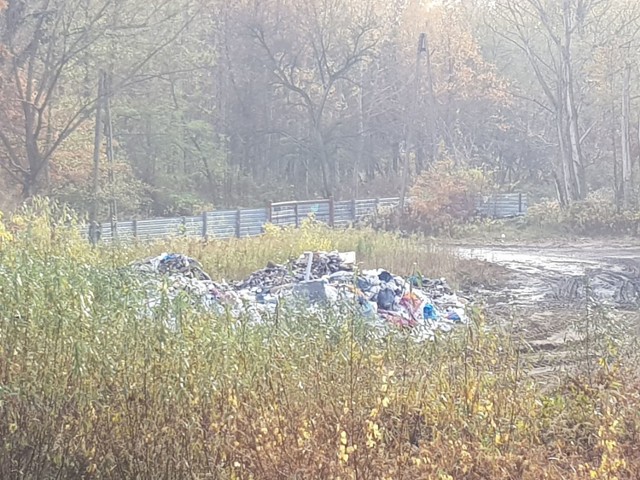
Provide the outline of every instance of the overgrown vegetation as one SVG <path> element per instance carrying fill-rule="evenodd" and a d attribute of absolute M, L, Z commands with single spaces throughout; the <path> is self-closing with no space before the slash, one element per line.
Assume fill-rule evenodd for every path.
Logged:
<path fill-rule="evenodd" d="M 529 207 L 526 216 L 512 219 L 478 219 L 456 225 L 451 230 L 451 236 L 460 240 L 504 240 L 508 241 L 519 240 L 547 240 L 551 237 L 558 239 L 573 237 L 603 238 L 614 238 L 637 237 L 640 233 L 640 209 L 623 209 L 616 205 L 611 195 L 604 192 L 595 192 L 582 201 L 576 202 L 563 208 L 557 201 L 543 200 Z"/>
<path fill-rule="evenodd" d="M 121 268 L 130 258 L 162 248 L 191 249 L 214 271 L 236 276 L 280 251 L 285 256 L 306 248 L 355 248 L 369 261 L 396 268 L 412 268 L 413 261 L 436 262 L 444 270 L 446 254 L 424 253 L 408 239 L 391 254 L 391 236 L 357 232 L 332 233 L 307 227 L 300 232 L 270 232 L 265 238 L 198 246 L 174 240 L 163 245 L 92 248 L 78 235 L 65 211 L 18 216 L 0 225 L 0 437 L 0 477 L 4 479 L 91 478 L 357 478 L 524 479 L 633 478 L 640 465 L 637 449 L 640 399 L 635 378 L 613 348 L 590 378 L 578 377 L 546 395 L 527 376 L 517 348 L 506 334 L 487 328 L 481 312 L 476 312 L 474 324 L 429 344 L 417 344 L 401 332 L 383 340 L 373 339 L 359 319 L 345 313 L 291 316 L 251 327 L 241 318 L 214 317 L 176 303 L 158 312 L 158 318 L 142 318 L 136 308 L 145 297 L 138 280 Z M 176 315 L 182 327 L 177 334 L 164 329 L 163 315 Z"/>
<path fill-rule="evenodd" d="M 495 187 L 493 183 L 491 174 L 480 169 L 458 164 L 451 158 L 433 163 L 424 173 L 417 177 L 411 189 L 404 213 L 396 208 L 380 209 L 361 223 L 380 231 L 400 231 L 431 235 L 452 235 L 459 227 L 475 220 L 477 215 L 478 200 L 494 191 Z"/>
<path fill-rule="evenodd" d="M 574 203 L 563 209 L 556 202 L 546 201 L 532 206 L 529 210 L 527 217 L 527 223 L 532 227 L 536 227 L 542 230 L 564 233 L 572 233 L 590 236 L 609 235 L 638 235 L 640 231 L 640 210 L 623 210 L 617 207 L 613 201 L 605 195 L 596 193 L 588 196 L 586 200 Z"/>
<path fill-rule="evenodd" d="M 408 213 L 408 225 L 412 228 L 428 233 L 450 233 L 454 226 L 470 221 L 476 214 L 478 198 L 490 192 L 492 187 L 490 176 L 486 174 L 480 169 L 457 166 L 452 160 L 443 160 L 435 164 L 417 179 L 411 190 L 411 202 Z"/>

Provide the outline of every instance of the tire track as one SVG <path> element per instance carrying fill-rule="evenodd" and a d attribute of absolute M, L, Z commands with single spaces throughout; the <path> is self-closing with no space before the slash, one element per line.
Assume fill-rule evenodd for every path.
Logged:
<path fill-rule="evenodd" d="M 597 347 L 597 341 L 608 332 L 614 335 L 640 334 L 640 246 L 612 246 L 595 243 L 579 245 L 554 247 L 529 246 L 459 247 L 461 257 L 492 263 L 505 269 L 504 282 L 497 288 L 477 288 L 476 293 L 486 299 L 488 310 L 497 322 L 508 327 L 516 337 L 522 339 L 519 345 L 524 359 L 530 364 L 530 374 L 546 381 L 573 369 L 592 354 L 587 349 Z M 587 347 L 586 338 L 592 342 Z"/>

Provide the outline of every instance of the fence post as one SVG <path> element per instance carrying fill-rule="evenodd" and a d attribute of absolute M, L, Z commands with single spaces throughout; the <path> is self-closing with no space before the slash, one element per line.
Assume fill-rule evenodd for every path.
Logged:
<path fill-rule="evenodd" d="M 519 193 L 519 204 L 518 213 L 521 214 L 522 214 L 522 193 Z"/>
<path fill-rule="evenodd" d="M 299 228 L 299 210 L 297 202 L 294 206 L 295 222 L 296 229 L 297 228 Z"/>
<path fill-rule="evenodd" d="M 98 222 L 96 221 L 92 221 L 89 226 L 89 239 L 90 241 L 93 245 L 97 244 L 100 238 L 100 226 Z"/>
<path fill-rule="evenodd" d="M 332 227 L 336 226 L 335 225 L 335 204 L 333 195 L 332 194 L 329 198 L 329 225 Z"/>
<path fill-rule="evenodd" d="M 96 244 L 96 227 L 95 222 L 89 222 L 88 234 L 88 238 L 91 244 L 94 245 Z"/>
<path fill-rule="evenodd" d="M 380 200 L 381 199 L 377 198 L 375 200 L 375 214 L 377 215 L 379 211 Z"/>
<path fill-rule="evenodd" d="M 184 216 L 181 217 L 182 235 L 186 236 L 186 217 Z"/>
<path fill-rule="evenodd" d="M 202 215 L 202 236 L 206 241 L 208 234 L 208 216 L 206 210 Z"/>
<path fill-rule="evenodd" d="M 237 207 L 236 213 L 235 230 L 236 238 L 240 238 L 241 234 L 241 209 Z"/>
<path fill-rule="evenodd" d="M 357 219 L 357 203 L 355 198 L 353 198 L 351 202 L 351 206 L 352 220 L 354 223 Z"/>
<path fill-rule="evenodd" d="M 273 201 L 269 201 L 267 207 L 267 222 L 269 223 L 273 223 Z"/>
<path fill-rule="evenodd" d="M 137 219 L 133 219 L 132 223 L 133 235 L 134 238 L 137 238 L 138 234 L 138 224 Z"/>

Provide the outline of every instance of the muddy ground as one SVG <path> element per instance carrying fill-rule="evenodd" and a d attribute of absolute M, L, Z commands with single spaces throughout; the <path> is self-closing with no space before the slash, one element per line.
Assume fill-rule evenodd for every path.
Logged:
<path fill-rule="evenodd" d="M 603 332 L 608 331 L 622 341 L 640 338 L 640 245 L 617 245 L 601 242 L 582 242 L 571 245 L 505 245 L 474 247 L 457 247 L 461 256 L 484 262 L 488 269 L 485 275 L 490 279 L 482 285 L 475 285 L 474 289 L 479 296 L 485 299 L 491 317 L 512 330 L 521 340 L 521 351 L 529 366 L 529 371 L 538 378 L 547 379 L 556 378 L 571 371 L 604 348 Z"/>

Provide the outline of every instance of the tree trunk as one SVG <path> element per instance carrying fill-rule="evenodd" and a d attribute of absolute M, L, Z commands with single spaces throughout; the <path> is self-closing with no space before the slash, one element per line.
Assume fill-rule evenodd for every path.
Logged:
<path fill-rule="evenodd" d="M 109 218 L 113 239 L 117 238 L 117 203 L 114 190 L 115 186 L 114 158 L 113 141 L 113 125 L 111 113 L 111 76 L 104 73 L 105 93 L 104 105 L 105 109 L 105 132 L 107 143 L 108 177 L 109 187 Z"/>
<path fill-rule="evenodd" d="M 621 128 L 621 153 L 622 157 L 621 162 L 621 172 L 622 176 L 621 187 L 622 205 L 625 210 L 632 206 L 633 198 L 632 171 L 631 151 L 630 128 L 630 85 L 631 67 L 628 62 L 625 66 L 623 78 Z"/>
<path fill-rule="evenodd" d="M 579 130 L 578 115 L 578 111 L 575 100 L 574 87 L 573 66 L 571 52 L 571 46 L 573 26 L 571 22 L 570 0 L 563 0 L 564 42 L 561 51 L 562 53 L 564 90 L 566 105 L 568 138 L 570 149 L 570 170 L 572 178 L 572 191 L 571 200 L 580 200 L 585 198 L 586 194 L 586 181 L 584 171 L 584 166 L 580 142 L 581 136 Z"/>
<path fill-rule="evenodd" d="M 559 200 L 561 205 L 565 206 L 573 200 L 573 185 L 570 164 L 571 163 L 570 152 L 566 143 L 566 138 L 564 110 L 560 103 L 556 115 L 556 125 L 558 136 L 558 141 L 560 153 L 558 173 L 559 173 Z"/>
<path fill-rule="evenodd" d="M 23 192 L 23 199 L 26 200 L 38 193 L 38 185 L 40 178 L 40 172 L 45 163 L 38 147 L 37 140 L 34 134 L 33 127 L 33 122 L 26 121 L 27 126 L 25 130 L 25 140 L 26 154 L 28 166 L 28 174 L 24 175 Z"/>
<path fill-rule="evenodd" d="M 360 89 L 358 99 L 358 107 L 359 111 L 358 120 L 359 121 L 358 126 L 358 142 L 355 160 L 353 167 L 353 188 L 351 196 L 353 198 L 358 198 L 358 190 L 359 186 L 358 175 L 360 166 L 364 157 L 365 143 L 365 125 L 364 102 L 364 88 L 365 84 L 364 75 L 364 64 L 361 64 L 360 71 Z"/>
<path fill-rule="evenodd" d="M 420 175 L 423 171 L 425 167 L 425 161 L 426 157 L 425 148 L 422 142 L 423 141 L 419 141 L 418 145 L 416 145 L 415 153 L 416 157 L 416 175 Z"/>
<path fill-rule="evenodd" d="M 393 142 L 391 146 L 392 150 L 392 169 L 394 174 L 397 174 L 399 170 L 400 166 L 401 155 L 400 152 L 400 146 L 399 142 Z M 373 178 L 369 178 L 370 181 Z"/>
<path fill-rule="evenodd" d="M 96 109 L 95 129 L 94 136 L 93 169 L 93 193 L 92 204 L 90 212 L 90 220 L 91 226 L 94 226 L 97 221 L 98 213 L 98 198 L 100 187 L 100 162 L 102 139 L 103 126 L 102 119 L 102 109 L 104 89 L 104 80 L 102 72 L 100 72 L 98 90 L 98 103 Z"/>
<path fill-rule="evenodd" d="M 329 165 L 329 160 L 323 138 L 318 125 L 313 125 L 313 135 L 315 155 L 320 163 L 322 173 L 323 187 L 325 196 L 328 198 L 333 195 L 333 188 L 332 179 L 334 175 L 334 171 L 333 165 Z M 328 171 L 330 167 L 332 171 Z"/>
<path fill-rule="evenodd" d="M 422 55 L 426 50 L 426 34 L 422 33 L 419 38 L 417 47 L 415 69 L 415 84 L 414 97 L 412 107 L 412 113 L 410 121 L 412 124 L 408 126 L 408 132 L 404 160 L 402 182 L 401 186 L 400 205 L 404 209 L 406 194 L 407 196 L 410 173 L 410 151 L 414 148 L 416 167 L 419 168 L 418 149 L 419 151 L 418 128 L 418 102 L 420 95 L 421 69 L 421 59 Z"/>
<path fill-rule="evenodd" d="M 610 136 L 613 166 L 613 186 L 616 209 L 619 212 L 622 206 L 622 191 L 620 169 L 621 171 L 620 163 L 617 152 L 617 136 L 614 121 L 616 117 L 615 106 L 611 105 L 610 116 L 611 120 L 610 125 Z"/>

